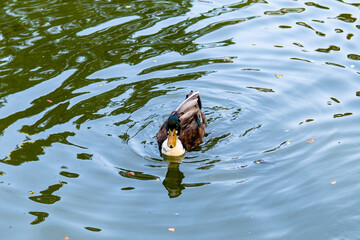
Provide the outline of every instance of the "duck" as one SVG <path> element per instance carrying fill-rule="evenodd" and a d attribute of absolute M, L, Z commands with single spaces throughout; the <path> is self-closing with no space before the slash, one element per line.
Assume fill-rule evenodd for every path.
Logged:
<path fill-rule="evenodd" d="M 160 128 L 157 134 L 157 141 L 160 153 L 166 156 L 181 156 L 185 154 L 185 152 L 197 147 L 202 141 L 207 124 L 206 118 L 202 110 L 202 103 L 198 92 L 191 91 L 186 97 L 184 101 L 177 107 L 175 111 L 172 111 Z"/>

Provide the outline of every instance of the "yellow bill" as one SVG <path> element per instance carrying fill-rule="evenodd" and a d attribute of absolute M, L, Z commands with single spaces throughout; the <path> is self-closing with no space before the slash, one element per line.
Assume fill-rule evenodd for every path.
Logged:
<path fill-rule="evenodd" d="M 176 146 L 176 142 L 177 136 L 176 131 L 174 128 L 173 130 L 169 130 L 168 139 L 167 146 L 170 148 L 174 148 Z"/>

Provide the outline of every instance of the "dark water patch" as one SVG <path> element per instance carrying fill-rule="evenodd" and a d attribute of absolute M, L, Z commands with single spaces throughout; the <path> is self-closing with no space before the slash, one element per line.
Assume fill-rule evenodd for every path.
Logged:
<path fill-rule="evenodd" d="M 342 68 L 346 68 L 346 67 L 340 64 L 335 63 L 331 62 L 325 62 L 325 64 L 332 66 L 334 66 Z"/>
<path fill-rule="evenodd" d="M 291 142 L 285 141 L 281 143 L 280 142 L 279 146 L 273 148 L 265 151 L 262 153 L 268 153 L 273 152 L 279 149 L 283 146 L 287 144 L 291 144 L 289 143 Z"/>
<path fill-rule="evenodd" d="M 335 32 L 338 33 L 343 33 L 345 31 L 341 29 L 336 28 L 338 29 L 335 29 Z"/>
<path fill-rule="evenodd" d="M 317 3 L 311 2 L 307 2 L 304 4 L 308 6 L 312 6 L 322 9 L 329 10 L 330 8 L 319 4 Z"/>
<path fill-rule="evenodd" d="M 102 230 L 103 229 L 92 227 L 85 227 L 85 229 L 90 231 L 93 232 L 101 232 Z"/>
<path fill-rule="evenodd" d="M 312 30 L 316 33 L 316 35 L 323 37 L 327 36 L 326 35 L 326 34 L 319 31 L 315 29 L 308 24 L 304 22 L 296 22 L 297 25 L 305 27 Z"/>
<path fill-rule="evenodd" d="M 302 44 L 295 42 L 292 44 L 299 47 L 304 47 Z"/>
<path fill-rule="evenodd" d="M 29 223 L 32 225 L 35 225 L 40 223 L 44 221 L 45 221 L 46 218 L 49 217 L 49 214 L 45 212 L 30 212 L 28 213 L 32 215 L 37 217 L 36 218 L 33 222 Z"/>
<path fill-rule="evenodd" d="M 29 197 L 29 199 L 35 202 L 45 204 L 53 204 L 61 200 L 61 197 L 56 195 L 53 195 L 54 192 L 59 190 L 63 185 L 64 184 L 56 184 L 48 187 L 46 190 L 40 191 L 41 195 Z"/>
<path fill-rule="evenodd" d="M 331 51 L 339 51 L 341 50 L 340 47 L 333 45 L 331 45 L 327 48 L 319 48 L 314 51 L 325 53 L 329 53 Z"/>
<path fill-rule="evenodd" d="M 81 160 L 92 160 L 93 154 L 83 153 L 79 153 L 78 155 L 77 153 L 77 158 Z"/>
<path fill-rule="evenodd" d="M 275 92 L 274 90 L 270 88 L 256 87 L 252 87 L 248 86 L 247 88 L 258 90 L 258 91 L 266 93 L 275 93 Z"/>
<path fill-rule="evenodd" d="M 232 63 L 231 59 L 234 59 L 234 57 L 230 58 L 231 57 L 227 58 L 209 59 L 203 59 L 194 61 L 184 62 L 173 62 L 169 64 L 161 65 L 160 65 L 146 69 L 139 73 L 139 75 L 147 74 L 156 71 L 160 71 L 178 69 L 191 69 L 197 67 L 203 66 L 204 65 L 220 63 Z"/>
<path fill-rule="evenodd" d="M 312 63 L 314 62 L 311 60 L 299 58 L 298 58 L 293 57 L 289 59 L 294 60 L 301 61 L 305 62 Z"/>
<path fill-rule="evenodd" d="M 284 29 L 288 29 L 292 28 L 292 26 L 286 25 L 281 25 L 278 27 Z"/>
<path fill-rule="evenodd" d="M 353 23 L 358 19 L 354 17 L 353 18 L 352 14 L 347 14 L 343 13 L 336 17 L 336 19 L 349 23 Z"/>
<path fill-rule="evenodd" d="M 340 103 L 340 101 L 334 97 L 330 97 L 330 99 L 337 103 Z"/>
<path fill-rule="evenodd" d="M 350 33 L 348 34 L 347 34 L 346 38 L 347 40 L 351 40 L 351 38 L 355 35 L 351 33 Z"/>
<path fill-rule="evenodd" d="M 281 9 L 274 11 L 267 11 L 263 13 L 266 15 L 284 15 L 290 13 L 300 13 L 306 10 L 305 8 L 281 8 Z"/>
<path fill-rule="evenodd" d="M 51 135 L 46 139 L 41 139 L 33 141 L 27 141 L 22 143 L 9 153 L 8 156 L 0 160 L 0 162 L 16 166 L 26 162 L 36 161 L 39 160 L 39 155 L 44 155 L 44 148 L 50 146 L 54 143 L 62 143 L 66 145 L 74 145 L 67 141 L 67 137 L 76 135 L 74 133 L 67 132 L 61 133 Z"/>
<path fill-rule="evenodd" d="M 356 54 L 348 54 L 347 57 L 352 60 L 360 60 L 360 55 Z"/>
<path fill-rule="evenodd" d="M 341 114 L 343 113 L 334 114 L 334 116 L 332 117 L 337 118 L 348 116 L 350 116 L 354 114 L 350 112 L 346 112 L 348 113 L 345 113 Z"/>
<path fill-rule="evenodd" d="M 241 135 L 243 137 L 247 135 L 253 131 L 256 130 L 260 129 L 262 126 L 262 124 L 260 124 L 256 126 L 248 129 Z"/>
<path fill-rule="evenodd" d="M 59 174 L 66 177 L 71 178 L 78 178 L 79 176 L 79 174 L 65 171 L 61 171 Z"/>
<path fill-rule="evenodd" d="M 142 173 L 144 172 L 140 172 L 132 171 L 118 168 L 121 170 L 117 173 L 122 176 L 126 178 L 128 178 L 140 180 L 155 180 L 159 179 L 159 177 L 148 174 Z"/>

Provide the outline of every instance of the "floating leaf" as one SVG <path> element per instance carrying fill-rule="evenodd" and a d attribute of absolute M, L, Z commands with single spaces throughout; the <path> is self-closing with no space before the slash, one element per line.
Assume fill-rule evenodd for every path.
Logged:
<path fill-rule="evenodd" d="M 29 191 L 30 194 L 34 194 L 36 192 L 32 191 Z"/>
<path fill-rule="evenodd" d="M 52 100 L 45 100 L 49 103 L 52 103 Z"/>
<path fill-rule="evenodd" d="M 133 176 L 136 174 L 133 172 L 128 172 L 128 175 Z"/>
<path fill-rule="evenodd" d="M 284 76 L 282 75 L 276 74 L 274 75 L 278 78 L 282 78 Z"/>
<path fill-rule="evenodd" d="M 308 139 L 307 143 L 311 143 L 315 141 L 315 138 L 313 138 L 309 140 Z"/>
<path fill-rule="evenodd" d="M 329 183 L 333 184 L 336 184 L 336 181 L 334 180 Z"/>
<path fill-rule="evenodd" d="M 126 9 L 133 7 L 129 5 L 124 8 L 128 8 Z"/>
<path fill-rule="evenodd" d="M 99 84 L 100 87 L 104 86 L 102 85 L 104 84 Z"/>
<path fill-rule="evenodd" d="M 154 63 L 158 62 L 156 61 L 158 60 L 153 60 Z"/>
<path fill-rule="evenodd" d="M 175 230 L 175 228 L 170 228 L 172 227 L 168 228 L 168 231 L 174 232 Z"/>

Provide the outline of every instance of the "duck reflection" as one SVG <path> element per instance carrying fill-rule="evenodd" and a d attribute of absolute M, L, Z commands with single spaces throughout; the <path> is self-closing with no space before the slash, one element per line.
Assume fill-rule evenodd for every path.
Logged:
<path fill-rule="evenodd" d="M 163 182 L 164 187 L 168 190 L 168 194 L 170 198 L 175 198 L 181 195 L 182 190 L 185 189 L 185 188 L 182 182 L 185 176 L 184 176 L 183 172 L 181 172 L 179 168 L 180 164 L 180 162 L 169 162 L 168 170 L 166 174 L 166 176 Z"/>

